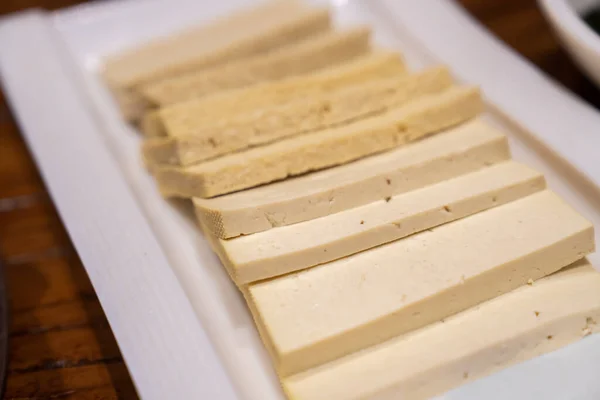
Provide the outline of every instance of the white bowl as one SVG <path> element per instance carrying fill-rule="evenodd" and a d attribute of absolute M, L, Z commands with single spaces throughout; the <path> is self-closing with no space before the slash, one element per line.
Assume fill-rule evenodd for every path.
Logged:
<path fill-rule="evenodd" d="M 551 24 L 566 49 L 577 63 L 587 74 L 591 78 L 600 86 L 600 36 L 590 28 L 582 18 L 581 15 L 595 6 L 600 6 L 600 0 L 538 0 L 542 10 Z"/>

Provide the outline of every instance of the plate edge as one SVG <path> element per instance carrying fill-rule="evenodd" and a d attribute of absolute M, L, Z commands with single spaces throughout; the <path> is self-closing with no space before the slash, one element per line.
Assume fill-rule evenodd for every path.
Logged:
<path fill-rule="evenodd" d="M 104 143 L 95 120 L 82 101 L 75 68 L 69 68 L 69 60 L 46 14 L 38 9 L 15 14 L 0 20 L 0 74 L 10 105 L 52 198 L 96 291 L 140 395 L 143 399 L 198 398 L 205 396 L 227 400 L 238 399 L 231 382 L 164 255 L 137 203 Z M 171 319 L 161 325 L 161 332 L 149 332 L 145 329 L 154 312 L 162 309 Z M 179 366 L 167 368 L 161 363 L 170 359 Z M 116 198 L 120 199 L 119 207 L 105 207 Z M 195 349 L 183 348 L 178 343 L 192 343 Z M 101 213 L 88 213 L 86 207 L 96 207 Z M 152 280 L 144 279 L 149 272 L 158 275 Z M 57 142 L 70 143 L 69 147 L 56 146 Z M 138 273 L 131 268 L 132 263 L 138 263 Z M 168 339 L 173 337 L 181 337 L 176 343 Z M 172 354 L 179 354 L 183 358 L 175 360 Z"/>

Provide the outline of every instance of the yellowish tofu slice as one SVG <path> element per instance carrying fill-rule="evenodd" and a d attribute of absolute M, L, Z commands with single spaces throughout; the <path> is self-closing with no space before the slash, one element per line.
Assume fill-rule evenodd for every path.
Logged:
<path fill-rule="evenodd" d="M 398 107 L 421 96 L 440 92 L 452 86 L 452 77 L 445 67 L 437 67 L 412 75 L 406 74 L 402 77 L 371 81 L 351 87 L 282 104 L 274 104 L 266 109 L 260 109 L 245 113 L 230 115 L 227 120 L 197 125 L 183 134 L 177 129 L 168 129 L 173 136 L 146 140 L 141 148 L 147 164 L 191 165 L 233 152 L 265 144 L 304 133 L 342 125 L 367 117 L 380 114 L 392 108 Z M 177 115 L 180 119 L 192 114 Z M 165 125 L 169 126 L 168 120 L 164 118 Z"/>
<path fill-rule="evenodd" d="M 338 400 L 387 399 L 424 400 L 507 367 L 549 352 L 579 340 L 586 335 L 600 331 L 600 274 L 592 268 L 586 260 L 581 260 L 572 267 L 493 299 L 445 320 L 320 367 L 283 379 L 283 385 L 290 399 L 299 400 Z"/>
<path fill-rule="evenodd" d="M 207 25 L 197 26 L 151 41 L 146 44 L 125 51 L 108 58 L 104 66 L 104 75 L 108 81 L 121 87 L 131 87 L 140 83 L 158 80 L 170 76 L 188 72 L 195 69 L 230 61 L 271 50 L 304 38 L 328 31 L 331 27 L 329 12 L 324 8 L 313 7 L 302 1 L 296 0 L 274 0 L 263 2 L 257 6 L 218 19 Z"/>
<path fill-rule="evenodd" d="M 163 106 L 216 93 L 222 90 L 239 88 L 263 82 L 276 80 L 308 73 L 339 63 L 345 62 L 366 55 L 370 50 L 370 30 L 365 27 L 357 27 L 348 30 L 326 32 L 289 45 L 264 55 L 258 55 L 208 69 L 204 69 L 150 83 L 140 85 L 137 90 L 151 103 L 158 106 Z"/>
<path fill-rule="evenodd" d="M 360 120 L 351 124 L 286 139 L 274 143 L 221 157 L 216 159 L 185 168 L 173 167 L 157 167 L 152 169 L 162 193 L 166 196 L 193 197 L 212 197 L 252 187 L 308 172 L 346 163 L 373 154 L 401 146 L 473 118 L 481 112 L 483 106 L 479 91 L 470 87 L 451 88 L 439 94 L 421 97 L 403 106 L 377 116 Z"/>
<path fill-rule="evenodd" d="M 217 252 L 236 283 L 241 285 L 304 269 L 357 253 L 407 236 L 449 222 L 513 201 L 545 189 L 545 181 L 542 174 L 516 162 L 508 161 L 503 163 L 417 190 L 323 217 L 254 234 L 226 240 L 220 239 L 215 242 Z"/>
<path fill-rule="evenodd" d="M 510 203 L 341 259 L 306 270 L 249 285 L 246 295 L 277 369 L 282 376 L 287 376 L 325 363 L 427 325 L 548 275 L 582 258 L 594 250 L 594 234 L 592 225 L 552 192 L 545 190 Z"/>
<path fill-rule="evenodd" d="M 376 80 L 401 76 L 407 72 L 400 54 L 391 51 L 377 50 L 353 60 L 337 65 L 330 66 L 314 73 L 256 85 L 245 88 L 229 90 L 205 97 L 175 104 L 149 112 L 144 121 L 144 133 L 150 136 L 189 136 L 200 126 L 221 124 L 226 122 L 232 115 L 251 112 L 258 112 L 276 105 L 320 95 L 347 87 Z"/>
<path fill-rule="evenodd" d="M 255 233 L 328 215 L 450 179 L 508 159 L 510 155 L 506 137 L 480 120 L 476 119 L 426 139 L 395 150 L 341 166 L 231 194 L 210 199 L 193 198 L 198 220 L 214 235 L 221 238 L 228 238 Z"/>
<path fill-rule="evenodd" d="M 327 31 L 332 27 L 328 11 L 324 8 L 311 7 L 306 2 L 295 0 L 277 0 L 266 2 L 254 7 L 218 20 L 208 25 L 190 28 L 167 37 L 160 38 L 138 47 L 129 49 L 106 60 L 103 73 L 105 79 L 113 89 L 122 108 L 128 118 L 134 120 L 140 117 L 148 104 L 131 89 L 140 84 L 168 78 L 192 71 L 245 58 L 259 54 L 264 54 L 275 49 Z"/>

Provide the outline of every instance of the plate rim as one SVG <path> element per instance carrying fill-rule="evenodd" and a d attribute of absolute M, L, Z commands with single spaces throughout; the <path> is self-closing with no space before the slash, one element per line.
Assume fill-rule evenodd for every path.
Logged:
<path fill-rule="evenodd" d="M 219 393 L 217 398 L 225 400 L 237 399 L 229 376 L 222 366 L 199 319 L 192 308 L 149 224 L 105 144 L 100 139 L 103 134 L 91 111 L 85 107 L 85 101 L 73 102 L 84 94 L 76 79 L 68 75 L 78 68 L 61 48 L 61 42 L 50 21 L 50 14 L 39 11 L 31 11 L 3 19 L 0 23 L 0 47 L 10 50 L 0 54 L 0 71 L 9 101 L 46 184 L 95 288 L 141 397 L 148 399 L 179 398 L 193 398 Z M 98 228 L 101 224 L 113 232 L 115 227 L 128 221 L 138 227 L 146 242 L 156 244 L 144 254 L 136 256 L 148 261 L 154 268 L 162 269 L 165 277 L 159 284 L 180 289 L 164 300 L 182 309 L 176 327 L 164 327 L 170 332 L 185 330 L 186 337 L 193 341 L 204 355 L 202 362 L 187 360 L 193 365 L 210 372 L 204 377 L 195 371 L 182 381 L 180 374 L 173 374 L 172 380 L 163 385 L 165 367 L 147 361 L 148 342 L 138 340 L 128 327 L 148 320 L 147 316 L 132 317 L 123 310 L 128 306 L 115 299 L 128 299 L 132 289 L 139 290 L 137 282 L 128 282 L 127 288 L 118 285 L 119 294 L 115 297 L 116 288 L 106 284 L 108 278 L 103 270 L 106 264 L 116 265 L 121 268 L 131 261 L 132 256 L 116 250 L 132 240 L 125 233 L 117 238 L 106 238 Z M 98 163 L 108 168 L 112 185 L 119 187 L 119 199 L 125 199 L 127 213 L 122 212 L 111 221 L 110 215 L 103 215 L 101 220 L 87 212 L 78 203 L 92 202 L 90 194 L 63 178 L 75 176 L 67 161 L 56 163 L 58 157 L 53 151 L 62 152 L 49 144 L 48 136 L 54 137 L 62 131 L 75 128 L 64 117 L 66 112 L 51 94 L 59 82 L 50 85 L 41 78 L 48 72 L 44 63 L 33 63 L 29 61 L 40 52 L 39 46 L 48 46 L 43 52 L 59 71 L 60 80 L 68 89 L 60 97 L 72 96 L 69 105 L 79 115 L 77 125 L 94 132 L 94 145 L 99 145 L 94 151 L 99 152 Z M 48 88 L 43 99 L 33 102 L 28 93 L 37 86 Z M 484 34 L 486 40 L 494 40 L 473 19 L 467 17 L 468 28 Z M 422 0 L 418 3 L 444 9 L 450 2 L 443 0 Z M 91 237 L 97 238 L 108 254 L 100 254 Z M 20 70 L 19 61 L 32 63 L 25 71 Z M 372 0 L 376 4 L 390 4 L 392 0 Z M 523 62 L 516 54 L 508 54 L 513 61 Z M 557 85 L 545 78 L 544 84 L 553 88 Z M 575 100 L 568 99 L 569 104 L 574 101 L 575 108 L 584 107 Z M 158 342 L 166 348 L 174 348 L 163 340 Z M 558 151 L 565 159 L 572 158 L 572 152 L 565 155 Z M 34 120 L 37 115 L 43 115 L 42 122 Z M 161 301 L 156 303 L 157 310 L 164 307 Z M 50 105 L 59 112 L 49 112 Z M 570 97 L 563 89 L 561 96 Z M 410 4 L 408 0 L 396 4 Z M 178 371 L 179 367 L 175 366 L 171 370 Z"/>
<path fill-rule="evenodd" d="M 111 153 L 102 139 L 103 134 L 85 100 L 83 91 L 76 76 L 78 72 L 52 23 L 50 14 L 39 10 L 30 10 L 4 18 L 0 23 L 0 74 L 11 108 L 59 214 L 88 274 L 109 322 L 139 395 L 145 399 L 186 398 L 217 398 L 225 400 L 235 400 L 239 398 L 200 321 L 193 310 L 163 251 Z M 153 281 L 127 267 L 133 262 L 143 263 L 145 272 L 154 275 Z M 154 315 L 161 314 L 161 323 L 153 325 Z M 84 176 L 75 166 L 87 165 Z M 119 207 L 109 206 L 115 198 L 119 198 Z M 169 359 L 173 361 L 166 369 L 162 361 Z M 73 134 L 81 131 L 90 132 L 86 136 Z M 95 212 L 88 212 L 88 207 L 96 207 Z M 159 329 L 147 331 L 152 326 Z"/>

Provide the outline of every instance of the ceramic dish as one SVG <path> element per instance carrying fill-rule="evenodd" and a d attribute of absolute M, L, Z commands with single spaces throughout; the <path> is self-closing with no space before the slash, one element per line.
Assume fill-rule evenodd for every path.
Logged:
<path fill-rule="evenodd" d="M 203 22 L 248 3 L 243 0 L 206 1 L 182 0 L 175 2 L 141 1 L 103 2 L 50 13 L 35 11 L 10 17 L 0 23 L 0 71 L 11 105 L 64 222 L 88 272 L 140 394 L 143 399 L 217 399 L 280 400 L 284 398 L 244 302 L 199 231 L 184 204 L 164 201 L 139 160 L 139 136 L 130 126 L 124 124 L 111 97 L 97 73 L 103 57 L 118 50 L 193 23 Z M 492 37 L 453 2 L 441 0 L 375 0 L 334 6 L 335 20 L 341 25 L 362 22 L 373 26 L 377 43 L 401 51 L 414 69 L 441 62 L 450 65 L 459 79 L 481 85 L 487 96 L 487 119 L 508 131 L 514 157 L 546 174 L 549 185 L 589 219 L 600 227 L 600 166 L 596 156 L 600 143 L 600 114 L 559 87 Z M 592 335 L 581 342 L 454 390 L 441 399 L 599 399 L 600 335 Z M 593 255 L 589 260 L 598 267 L 600 259 Z"/>
<path fill-rule="evenodd" d="M 548 20 L 552 25 L 555 31 L 566 49 L 582 69 L 600 86 L 600 36 L 586 24 L 582 17 L 587 12 L 594 8 L 600 7 L 600 1 L 596 0 L 538 0 L 541 7 Z"/>

